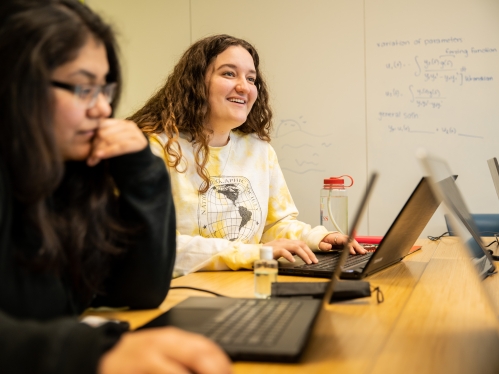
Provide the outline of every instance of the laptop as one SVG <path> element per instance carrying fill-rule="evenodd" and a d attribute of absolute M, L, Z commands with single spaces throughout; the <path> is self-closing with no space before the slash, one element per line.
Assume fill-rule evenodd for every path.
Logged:
<path fill-rule="evenodd" d="M 445 161 L 429 155 L 424 150 L 418 151 L 418 157 L 424 169 L 429 176 L 433 192 L 444 204 L 449 213 L 448 217 L 451 221 L 451 225 L 460 238 L 467 249 L 478 272 L 482 279 L 494 273 L 495 273 L 495 265 L 491 254 L 483 245 L 476 225 L 455 182 L 449 167 Z"/>
<path fill-rule="evenodd" d="M 374 252 L 369 252 L 364 255 L 350 255 L 341 274 L 341 279 L 362 279 L 399 262 L 410 253 L 415 242 L 437 209 L 441 202 L 434 197 L 427 178 L 422 178 L 383 238 Z M 337 251 L 315 253 L 319 262 L 315 264 L 307 264 L 296 255 L 295 262 L 291 263 L 284 259 L 279 259 L 279 274 L 330 278 L 336 266 L 339 255 Z"/>
<path fill-rule="evenodd" d="M 322 300 L 291 298 L 249 299 L 221 297 L 190 297 L 142 327 L 147 328 L 166 326 L 175 326 L 185 330 L 201 334 L 210 338 L 220 345 L 232 360 L 283 362 L 294 362 L 298 360 L 304 350 L 307 341 L 322 305 L 329 304 L 332 297 L 341 272 L 341 266 L 348 256 L 348 251 L 344 250 L 339 262 L 338 270 L 331 277 Z M 373 174 L 354 220 L 346 247 L 352 241 L 359 222 L 366 208 L 377 175 Z"/>
<path fill-rule="evenodd" d="M 499 199 L 499 164 L 496 157 L 495 159 L 495 157 L 488 160 L 487 161 L 488 165 L 491 175 L 495 188 L 497 194 Z"/>

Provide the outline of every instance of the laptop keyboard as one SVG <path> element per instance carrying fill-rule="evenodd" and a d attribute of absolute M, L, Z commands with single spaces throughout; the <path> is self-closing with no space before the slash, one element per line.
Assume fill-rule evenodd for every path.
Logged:
<path fill-rule="evenodd" d="M 238 344 L 251 345 L 260 345 L 269 346 L 274 344 L 283 329 L 299 309 L 302 303 L 297 300 L 248 299 L 244 299 L 220 313 L 217 317 L 204 326 L 207 329 L 205 335 L 222 345 Z"/>
<path fill-rule="evenodd" d="M 341 252 L 337 252 L 335 253 L 322 256 L 318 264 L 306 264 L 296 267 L 299 268 L 310 269 L 333 270 L 339 260 Z M 345 263 L 344 268 L 354 268 L 359 267 L 366 264 L 374 252 L 368 252 L 363 255 L 350 255 Z"/>

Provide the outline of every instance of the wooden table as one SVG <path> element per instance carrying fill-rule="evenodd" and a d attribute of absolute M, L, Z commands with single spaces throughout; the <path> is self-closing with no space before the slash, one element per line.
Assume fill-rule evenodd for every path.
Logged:
<path fill-rule="evenodd" d="M 497 314 L 492 308 L 499 312 L 499 274 L 479 283 L 463 248 L 456 237 L 447 237 L 435 242 L 420 239 L 417 244 L 424 245 L 421 250 L 405 258 L 401 263 L 384 270 L 368 278 L 372 286 L 379 286 L 384 294 L 385 302 L 377 304 L 375 296 L 330 305 L 320 313 L 306 351 L 299 364 L 278 364 L 238 362 L 233 365 L 235 373 L 416 373 L 499 373 L 499 335 Z M 253 274 L 249 271 L 225 272 L 202 272 L 175 279 L 171 286 L 191 286 L 215 291 L 231 297 L 253 297 Z M 190 290 L 172 289 L 160 308 L 156 310 L 100 313 L 105 316 L 130 321 L 132 328 L 138 327 L 189 296 L 214 296 Z M 323 279 L 279 276 L 279 282 L 294 281 L 326 281 Z M 491 301 L 487 296 L 483 286 L 490 290 L 493 296 Z"/>

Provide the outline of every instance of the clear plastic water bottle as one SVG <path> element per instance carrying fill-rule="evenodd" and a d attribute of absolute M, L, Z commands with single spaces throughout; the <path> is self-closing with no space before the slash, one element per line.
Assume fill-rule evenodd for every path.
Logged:
<path fill-rule="evenodd" d="M 348 234 L 348 199 L 347 188 L 351 187 L 354 182 L 352 177 L 347 175 L 343 175 L 339 177 L 331 177 L 327 179 L 324 179 L 324 186 L 321 191 L 320 200 L 320 223 L 328 229 L 328 231 L 337 231 L 343 234 Z M 350 179 L 350 185 L 345 185 L 344 177 Z"/>
<path fill-rule="evenodd" d="M 272 283 L 277 282 L 278 265 L 277 261 L 273 259 L 273 248 L 270 246 L 262 246 L 260 250 L 260 260 L 255 261 L 254 266 L 255 294 L 255 298 L 271 298 L 271 287 Z"/>

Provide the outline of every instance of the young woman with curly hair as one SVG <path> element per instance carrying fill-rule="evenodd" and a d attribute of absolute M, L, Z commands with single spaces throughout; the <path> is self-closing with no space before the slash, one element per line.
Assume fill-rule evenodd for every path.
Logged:
<path fill-rule="evenodd" d="M 347 236 L 329 232 L 322 226 L 313 227 L 297 220 L 298 212 L 294 204 L 279 166 L 275 151 L 269 143 L 272 117 L 267 86 L 260 70 L 259 56 L 255 48 L 246 41 L 227 35 L 216 35 L 199 40 L 185 52 L 162 88 L 138 111 L 130 117 L 150 137 L 153 151 L 164 159 L 170 172 L 177 217 L 177 256 L 174 275 L 182 275 L 193 271 L 250 268 L 259 255 L 261 244 L 273 246 L 275 258 L 283 257 L 294 262 L 293 253 L 299 256 L 307 263 L 318 262 L 311 249 L 330 250 L 333 244 L 343 245 Z M 364 249 L 354 241 L 351 252 L 365 253 Z"/>

